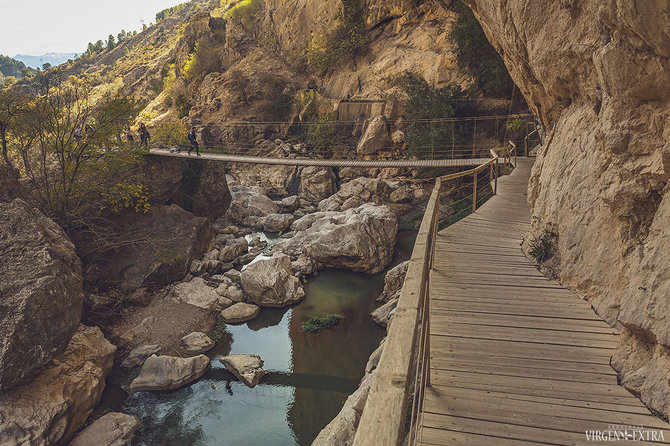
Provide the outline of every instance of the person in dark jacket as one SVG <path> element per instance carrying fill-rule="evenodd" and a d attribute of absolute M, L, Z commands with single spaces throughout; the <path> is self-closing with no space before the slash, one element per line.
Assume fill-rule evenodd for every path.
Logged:
<path fill-rule="evenodd" d="M 187 153 L 191 155 L 192 150 L 195 149 L 196 151 L 196 155 L 200 157 L 199 149 L 199 145 L 197 141 L 196 133 L 195 128 L 192 128 L 188 135 L 188 137 L 190 144 L 190 148 Z"/>
<path fill-rule="evenodd" d="M 140 138 L 140 147 L 144 146 L 145 148 L 148 147 L 148 142 L 150 139 L 150 135 L 144 123 L 141 123 L 138 131 Z"/>

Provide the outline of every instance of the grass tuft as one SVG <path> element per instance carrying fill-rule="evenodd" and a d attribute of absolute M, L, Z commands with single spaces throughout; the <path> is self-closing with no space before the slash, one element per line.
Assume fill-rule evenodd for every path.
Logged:
<path fill-rule="evenodd" d="M 338 325 L 343 318 L 344 320 L 344 316 L 340 314 L 329 314 L 324 317 L 315 316 L 303 323 L 302 328 L 303 332 L 314 333 Z"/>

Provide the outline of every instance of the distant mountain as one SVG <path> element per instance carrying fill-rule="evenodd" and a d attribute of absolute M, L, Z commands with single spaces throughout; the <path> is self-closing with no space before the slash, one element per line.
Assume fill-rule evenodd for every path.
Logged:
<path fill-rule="evenodd" d="M 25 64 L 19 61 L 12 58 L 6 56 L 0 55 L 0 74 L 4 76 L 13 76 L 18 78 L 22 76 L 22 70 L 26 68 Z"/>
<path fill-rule="evenodd" d="M 48 63 L 52 66 L 56 66 L 68 61 L 70 59 L 74 59 L 78 53 L 51 53 L 47 53 L 43 55 L 37 56 L 26 55 L 18 54 L 13 58 L 24 63 L 26 66 L 34 68 L 42 68 L 43 64 Z"/>

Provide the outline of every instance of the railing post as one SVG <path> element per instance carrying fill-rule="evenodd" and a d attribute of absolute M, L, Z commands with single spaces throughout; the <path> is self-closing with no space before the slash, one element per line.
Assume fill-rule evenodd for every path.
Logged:
<path fill-rule="evenodd" d="M 477 189 L 477 187 L 478 171 L 474 171 L 473 194 L 473 208 L 472 212 L 474 213 L 476 210 Z"/>
<path fill-rule="evenodd" d="M 494 179 L 495 177 L 494 186 L 494 195 L 497 195 L 497 186 L 498 182 L 499 170 L 498 158 L 496 158 L 495 163 L 495 172 Z"/>

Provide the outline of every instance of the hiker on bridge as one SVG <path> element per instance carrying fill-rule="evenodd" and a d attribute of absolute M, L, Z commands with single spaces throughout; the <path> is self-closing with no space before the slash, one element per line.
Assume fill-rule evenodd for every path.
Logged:
<path fill-rule="evenodd" d="M 191 152 L 194 148 L 196 151 L 196 155 L 200 157 L 199 149 L 199 145 L 197 141 L 196 132 L 194 127 L 193 126 L 191 130 L 188 134 L 188 139 L 190 143 L 190 148 L 187 153 L 191 156 Z"/>
<path fill-rule="evenodd" d="M 140 138 L 140 147 L 144 146 L 145 148 L 148 147 L 148 142 L 150 139 L 150 135 L 144 123 L 141 123 L 138 131 Z"/>

